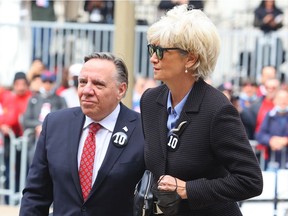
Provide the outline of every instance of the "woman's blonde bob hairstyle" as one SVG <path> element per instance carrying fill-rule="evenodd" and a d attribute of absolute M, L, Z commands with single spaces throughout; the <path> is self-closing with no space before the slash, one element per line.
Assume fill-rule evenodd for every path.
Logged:
<path fill-rule="evenodd" d="M 147 33 L 147 39 L 149 44 L 155 44 L 164 48 L 167 47 L 176 47 L 184 50 L 192 54 L 198 58 L 194 65 L 187 70 L 193 74 L 197 80 L 200 78 L 206 79 L 211 75 L 215 67 L 220 50 L 220 38 L 217 30 L 215 26 L 207 16 L 200 9 L 189 9 L 188 4 L 182 4 L 184 5 L 176 6 L 170 10 L 158 21 L 149 27 Z"/>

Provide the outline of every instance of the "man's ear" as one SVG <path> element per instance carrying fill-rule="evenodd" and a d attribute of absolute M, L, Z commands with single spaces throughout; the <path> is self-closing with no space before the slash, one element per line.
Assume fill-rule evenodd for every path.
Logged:
<path fill-rule="evenodd" d="M 120 98 L 119 97 L 120 101 L 125 95 L 127 90 L 127 84 L 123 82 L 119 85 L 118 90 L 118 94 Z"/>

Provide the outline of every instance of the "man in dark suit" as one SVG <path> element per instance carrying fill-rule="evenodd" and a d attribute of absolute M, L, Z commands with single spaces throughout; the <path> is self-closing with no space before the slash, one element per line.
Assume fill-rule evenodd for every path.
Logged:
<path fill-rule="evenodd" d="M 120 102 L 125 95 L 128 85 L 128 74 L 127 69 L 123 61 L 109 53 L 95 53 L 84 58 L 85 62 L 79 76 L 78 94 L 81 108 L 77 107 L 51 113 L 45 118 L 42 131 L 38 141 L 34 158 L 27 177 L 27 184 L 23 192 L 20 212 L 20 216 L 37 215 L 48 215 L 49 208 L 53 202 L 53 216 L 77 216 L 81 215 L 90 216 L 131 216 L 133 207 L 133 194 L 135 186 L 144 172 L 144 160 L 143 156 L 144 140 L 142 132 L 141 122 L 139 114 L 129 109 Z M 80 161 L 85 148 L 89 125 L 93 122 L 99 123 L 101 127 L 96 134 L 96 146 L 93 170 L 91 190 L 87 198 L 83 198 L 80 182 L 79 171 L 81 166 Z"/>

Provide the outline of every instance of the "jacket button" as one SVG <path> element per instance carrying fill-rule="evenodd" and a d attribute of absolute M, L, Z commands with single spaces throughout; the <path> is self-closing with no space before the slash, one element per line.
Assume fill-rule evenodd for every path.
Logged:
<path fill-rule="evenodd" d="M 86 212 L 87 208 L 86 207 L 82 207 L 81 210 L 82 212 Z"/>

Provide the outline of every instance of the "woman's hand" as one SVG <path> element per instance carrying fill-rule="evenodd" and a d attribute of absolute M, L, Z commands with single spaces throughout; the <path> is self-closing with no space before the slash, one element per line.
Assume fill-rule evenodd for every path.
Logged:
<path fill-rule="evenodd" d="M 186 182 L 169 175 L 161 175 L 158 181 L 158 190 L 169 191 L 174 191 L 176 190 L 179 196 L 183 199 L 187 199 L 186 186 Z"/>

